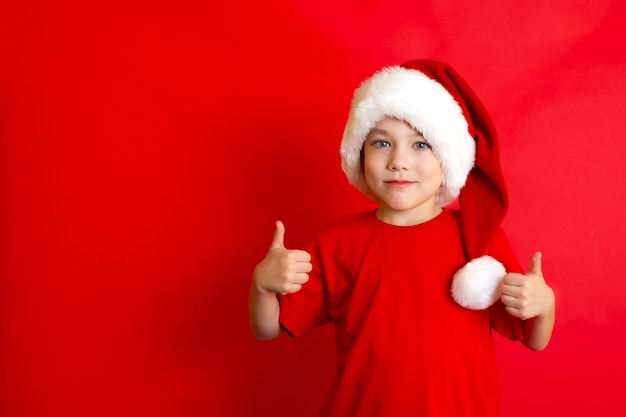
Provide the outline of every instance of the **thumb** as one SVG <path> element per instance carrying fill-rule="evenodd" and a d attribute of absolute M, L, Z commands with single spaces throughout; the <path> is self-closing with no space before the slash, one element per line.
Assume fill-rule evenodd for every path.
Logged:
<path fill-rule="evenodd" d="M 282 248 L 285 248 L 284 243 L 285 228 L 284 224 L 280 221 L 276 221 L 276 228 L 270 247 L 270 249 Z"/>
<path fill-rule="evenodd" d="M 528 272 L 529 273 L 537 274 L 538 275 L 542 275 L 542 254 L 541 252 L 537 252 L 533 255 L 530 268 Z"/>

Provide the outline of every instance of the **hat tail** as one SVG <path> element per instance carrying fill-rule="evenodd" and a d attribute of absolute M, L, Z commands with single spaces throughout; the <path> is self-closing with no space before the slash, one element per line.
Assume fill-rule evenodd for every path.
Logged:
<path fill-rule="evenodd" d="M 403 66 L 419 70 L 441 83 L 459 104 L 468 123 L 468 130 L 476 145 L 474 166 L 468 174 L 466 182 L 458 197 L 458 204 L 460 211 L 461 226 L 467 258 L 471 261 L 455 275 L 452 291 L 455 300 L 462 306 L 473 309 L 485 309 L 499 298 L 499 285 L 506 272 L 500 263 L 491 257 L 485 257 L 487 250 L 503 219 L 508 208 L 508 198 L 499 158 L 498 136 L 491 118 L 482 102 L 464 79 L 450 65 L 431 61 L 415 60 L 407 62 Z"/>

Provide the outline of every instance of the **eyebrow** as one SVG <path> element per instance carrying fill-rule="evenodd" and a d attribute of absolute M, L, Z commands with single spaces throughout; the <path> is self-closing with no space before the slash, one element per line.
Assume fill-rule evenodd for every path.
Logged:
<path fill-rule="evenodd" d="M 388 136 L 390 135 L 389 131 L 382 129 L 374 127 L 369 132 L 366 137 L 368 137 L 373 134 L 378 134 Z M 413 129 L 413 132 L 414 136 L 419 137 L 424 137 L 423 134 L 415 129 Z"/>
<path fill-rule="evenodd" d="M 389 133 L 387 130 L 374 127 L 369 131 L 368 136 L 372 134 L 376 134 L 389 135 Z"/>

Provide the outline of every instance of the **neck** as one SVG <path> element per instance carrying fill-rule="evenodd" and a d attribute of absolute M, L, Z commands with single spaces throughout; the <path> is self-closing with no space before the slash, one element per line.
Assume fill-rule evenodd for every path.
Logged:
<path fill-rule="evenodd" d="M 443 210 L 441 207 L 435 206 L 428 210 L 404 211 L 396 211 L 381 206 L 376 212 L 376 217 L 383 222 L 398 226 L 412 226 L 427 222 L 438 216 Z"/>

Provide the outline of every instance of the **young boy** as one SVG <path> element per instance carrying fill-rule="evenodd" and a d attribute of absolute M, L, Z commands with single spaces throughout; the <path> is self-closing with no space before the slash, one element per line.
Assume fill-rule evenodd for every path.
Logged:
<path fill-rule="evenodd" d="M 381 70 L 356 89 L 341 146 L 342 166 L 351 184 L 379 204 L 375 211 L 350 215 L 320 233 L 307 251 L 284 248 L 284 225 L 278 221 L 272 244 L 265 258 L 255 268 L 250 294 L 251 330 L 258 340 L 273 339 L 284 330 L 293 337 L 315 326 L 333 322 L 336 328 L 337 370 L 335 379 L 320 416 L 465 416 L 488 417 L 497 415 L 497 387 L 491 329 L 511 340 L 520 341 L 532 350 L 543 350 L 551 338 L 555 308 L 555 295 L 542 276 L 540 252 L 534 255 L 527 273 L 523 274 L 500 226 L 508 204 L 498 158 L 497 136 L 489 115 L 465 81 L 450 66 L 439 62 L 418 60 Z M 459 210 L 445 208 L 458 197 Z"/>

